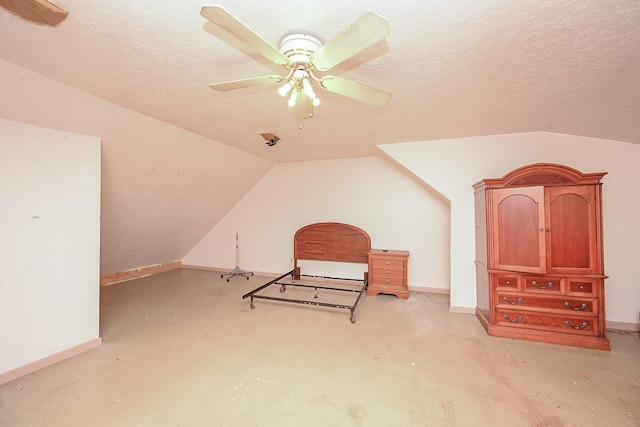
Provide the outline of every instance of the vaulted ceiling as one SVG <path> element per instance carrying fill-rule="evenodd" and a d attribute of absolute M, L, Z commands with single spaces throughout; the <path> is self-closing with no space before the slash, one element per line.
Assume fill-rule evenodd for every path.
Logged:
<path fill-rule="evenodd" d="M 221 0 L 217 2 L 276 48 L 286 34 L 304 32 L 327 42 L 369 10 L 383 16 L 390 23 L 390 36 L 332 70 L 333 74 L 393 93 L 390 103 L 380 108 L 318 89 L 321 104 L 311 119 L 298 121 L 274 85 L 226 92 L 211 91 L 210 83 L 282 73 L 282 69 L 221 30 L 210 25 L 200 14 L 203 1 L 57 0 L 56 4 L 70 13 L 58 27 L 33 24 L 0 8 L 0 58 L 133 110 L 275 162 L 281 162 L 375 155 L 377 144 L 542 130 L 640 143 L 640 1 L 628 0 L 593 1 L 567 0 L 509 1 L 497 0 L 434 0 L 409 2 L 324 0 L 312 1 Z M 271 132 L 280 138 L 279 144 L 269 148 L 260 133 Z"/>

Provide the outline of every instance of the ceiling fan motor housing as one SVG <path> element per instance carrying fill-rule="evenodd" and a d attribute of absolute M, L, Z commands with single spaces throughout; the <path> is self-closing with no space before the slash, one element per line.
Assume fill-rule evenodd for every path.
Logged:
<path fill-rule="evenodd" d="M 312 36 L 304 34 L 292 34 L 283 38 L 280 44 L 280 52 L 293 64 L 309 64 L 311 55 L 319 49 L 323 44 L 316 38 Z"/>

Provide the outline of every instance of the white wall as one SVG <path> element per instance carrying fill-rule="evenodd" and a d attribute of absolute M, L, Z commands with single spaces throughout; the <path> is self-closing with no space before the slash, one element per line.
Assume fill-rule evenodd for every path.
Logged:
<path fill-rule="evenodd" d="M 100 138 L 50 130 L 0 119 L 0 368 L 0 375 L 72 348 L 99 340 L 100 172 Z"/>
<path fill-rule="evenodd" d="M 636 266 L 640 257 L 640 156 L 640 145 L 607 140 L 543 132 L 524 133 L 387 145 L 379 147 L 387 154 L 451 200 L 451 306 L 474 307 L 476 297 L 474 259 L 474 209 L 472 185 L 484 178 L 500 177 L 520 166 L 540 162 L 564 164 L 584 172 L 608 172 L 603 181 L 603 204 L 605 271 L 610 277 L 606 282 L 607 321 L 637 324 L 640 307 L 640 271 Z"/>
<path fill-rule="evenodd" d="M 277 164 L 183 259 L 183 265 L 228 269 L 235 267 L 235 232 L 239 233 L 239 265 L 245 270 L 270 273 L 284 273 L 292 268 L 293 237 L 296 230 L 311 223 L 330 221 L 347 223 L 363 229 L 369 234 L 374 248 L 409 250 L 408 284 L 413 288 L 421 287 L 438 288 L 445 290 L 449 288 L 449 206 L 442 199 L 384 157 L 362 158 Z"/>

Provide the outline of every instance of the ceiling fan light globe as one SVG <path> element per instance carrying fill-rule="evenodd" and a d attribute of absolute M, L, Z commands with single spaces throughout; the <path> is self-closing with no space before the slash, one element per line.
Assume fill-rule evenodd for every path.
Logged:
<path fill-rule="evenodd" d="M 292 92 L 290 97 L 288 101 L 288 106 L 290 107 L 294 107 L 296 103 L 297 95 L 296 91 Z"/>
<path fill-rule="evenodd" d="M 289 81 L 286 83 L 278 89 L 279 94 L 284 97 L 285 96 L 286 96 L 288 92 L 292 89 L 293 85 L 294 84 L 290 81 Z"/>
<path fill-rule="evenodd" d="M 314 99 L 316 96 L 314 91 L 308 79 L 308 78 L 305 77 L 302 81 L 302 86 L 305 93 L 309 98 Z"/>

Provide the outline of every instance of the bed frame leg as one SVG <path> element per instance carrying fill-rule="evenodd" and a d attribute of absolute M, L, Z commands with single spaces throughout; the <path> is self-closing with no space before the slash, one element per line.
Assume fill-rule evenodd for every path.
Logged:
<path fill-rule="evenodd" d="M 254 309 L 255 307 L 254 303 L 254 299 L 252 295 L 250 301 L 250 305 L 251 309 Z"/>

